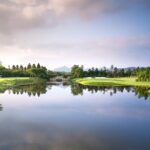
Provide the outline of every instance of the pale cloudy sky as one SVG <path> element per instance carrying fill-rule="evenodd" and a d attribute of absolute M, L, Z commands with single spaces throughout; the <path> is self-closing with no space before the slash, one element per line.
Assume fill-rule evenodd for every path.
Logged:
<path fill-rule="evenodd" d="M 4 65 L 21 64 L 26 65 L 28 62 L 35 63 L 39 62 L 51 69 L 60 66 L 71 66 L 74 64 L 82 64 L 87 67 L 96 66 L 96 67 L 109 66 L 113 64 L 119 67 L 136 66 L 146 66 L 150 65 L 150 4 L 150 0 L 0 0 L 0 59 Z"/>

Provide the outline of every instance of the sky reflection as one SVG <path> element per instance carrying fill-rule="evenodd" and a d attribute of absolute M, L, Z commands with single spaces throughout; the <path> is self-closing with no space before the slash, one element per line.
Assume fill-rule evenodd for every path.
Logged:
<path fill-rule="evenodd" d="M 71 92 L 71 86 L 64 87 L 62 86 L 52 86 L 49 90 L 47 87 L 47 92 L 39 97 L 35 96 L 29 96 L 26 94 L 9 94 L 8 90 L 4 94 L 0 94 L 0 102 L 4 108 L 0 113 L 1 117 L 0 122 L 1 126 L 0 127 L 0 149 L 3 150 L 9 149 L 16 150 L 39 150 L 43 149 L 62 150 L 92 150 L 90 149 L 99 150 L 121 150 L 119 149 L 125 150 L 129 149 L 136 150 L 149 150 L 150 146 L 149 142 L 150 134 L 149 125 L 150 127 L 150 101 L 145 101 L 143 97 L 139 100 L 135 93 L 124 90 L 123 92 L 118 92 L 112 96 L 107 91 L 104 95 L 102 92 L 92 93 L 85 90 L 83 95 L 78 95 L 74 96 Z"/>

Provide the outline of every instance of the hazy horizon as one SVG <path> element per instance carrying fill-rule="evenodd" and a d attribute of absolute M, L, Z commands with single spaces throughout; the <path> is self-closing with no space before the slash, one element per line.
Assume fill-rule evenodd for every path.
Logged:
<path fill-rule="evenodd" d="M 113 65 L 119 67 L 126 67 L 149 66 L 150 48 L 150 16 L 149 18 L 150 10 L 150 0 L 80 0 L 21 0 L 0 0 L 0 15 L 1 19 L 0 30 L 0 61 L 6 66 L 15 64 L 26 65 L 29 63 L 40 63 L 49 69 L 53 69 L 62 66 L 70 67 L 75 64 L 83 65 L 87 68 L 92 67 L 100 67 Z"/>

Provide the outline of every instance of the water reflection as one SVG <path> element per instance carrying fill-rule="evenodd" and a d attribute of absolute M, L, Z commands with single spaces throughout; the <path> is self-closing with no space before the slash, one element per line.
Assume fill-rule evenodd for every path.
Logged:
<path fill-rule="evenodd" d="M 119 87 L 121 86 L 117 87 L 99 87 L 89 86 L 85 86 L 78 84 L 72 84 L 71 86 L 71 90 L 72 94 L 76 96 L 77 95 L 83 95 L 85 90 L 86 91 L 93 93 L 92 94 L 94 93 L 101 92 L 104 94 L 109 93 L 111 97 L 112 95 L 113 97 L 113 95 L 118 93 L 119 92 L 123 93 L 125 91 L 129 93 L 130 92 L 136 93 L 134 94 L 139 98 L 144 98 L 146 101 L 150 96 L 150 88 L 148 87 Z"/>
<path fill-rule="evenodd" d="M 0 111 L 4 110 L 3 109 L 2 104 L 0 104 Z"/>
<path fill-rule="evenodd" d="M 39 84 L 41 85 L 38 84 L 36 85 L 22 86 L 17 87 L 10 89 L 9 90 L 10 95 L 11 93 L 19 95 L 17 94 L 20 94 L 21 95 L 25 93 L 26 95 L 27 93 L 29 97 L 32 96 L 36 96 L 40 97 L 41 94 L 45 94 L 47 92 L 47 85 L 45 84 Z M 48 86 L 49 90 L 50 88 L 50 86 Z"/>
<path fill-rule="evenodd" d="M 67 150 L 132 150 L 150 150 L 150 146 L 149 142 L 150 136 L 150 101 L 137 101 L 139 96 L 147 98 L 148 94 L 149 88 L 142 88 L 120 87 L 87 87 L 79 85 L 57 84 L 51 85 L 37 85 L 16 87 L 16 88 L 7 90 L 4 94 L 0 94 L 0 108 L 5 107 L 4 111 L 0 112 L 0 150 Z M 80 96 L 73 96 L 78 95 Z"/>
<path fill-rule="evenodd" d="M 0 89 L 0 93 L 3 93 L 8 89 L 6 88 L 2 89 Z"/>
<path fill-rule="evenodd" d="M 136 93 L 134 94 L 138 96 L 138 98 L 145 98 L 146 101 L 150 96 L 150 88 L 146 87 L 140 88 L 142 87 L 136 87 L 134 91 Z"/>
<path fill-rule="evenodd" d="M 96 93 L 100 92 L 104 94 L 108 94 L 109 92 L 110 96 L 112 96 L 116 94 L 122 92 L 120 93 L 126 92 L 131 93 L 129 92 L 135 93 L 136 96 L 140 99 L 140 98 L 144 98 L 146 101 L 150 96 L 150 87 L 116 87 L 99 87 L 89 86 L 85 86 L 78 84 L 58 83 L 52 83 L 48 84 L 32 85 L 25 86 L 21 86 L 9 89 L 4 89 L 6 90 L 0 91 L 0 93 L 4 93 L 7 90 L 11 95 L 11 93 L 19 95 L 26 94 L 30 97 L 32 96 L 36 96 L 40 97 L 42 93 L 43 94 L 44 94 L 48 91 L 46 90 L 51 90 L 52 87 L 55 86 L 69 87 L 71 89 L 71 93 L 75 96 L 79 95 L 83 96 L 84 94 L 84 92 L 89 92 L 93 94 Z"/>

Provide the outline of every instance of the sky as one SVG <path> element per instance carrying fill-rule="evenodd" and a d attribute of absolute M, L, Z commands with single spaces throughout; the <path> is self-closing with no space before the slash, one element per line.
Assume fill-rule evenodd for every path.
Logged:
<path fill-rule="evenodd" d="M 51 69 L 61 66 L 66 66 L 70 67 L 75 64 L 82 65 L 86 67 L 101 67 L 105 66 L 108 67 L 113 64 L 118 67 L 145 66 L 150 66 L 149 57 L 150 59 L 150 0 L 0 0 L 0 61 L 6 66 L 15 64 L 26 65 L 29 63 L 39 63 Z"/>

